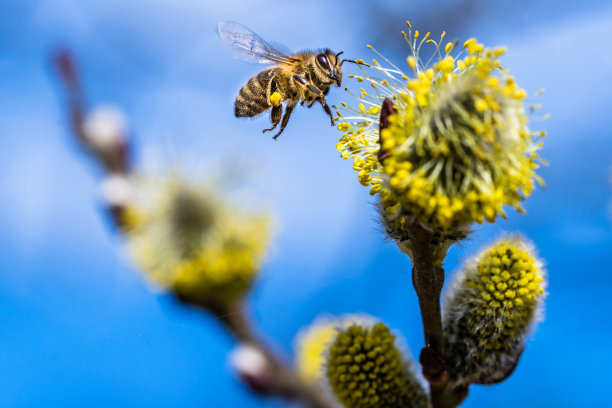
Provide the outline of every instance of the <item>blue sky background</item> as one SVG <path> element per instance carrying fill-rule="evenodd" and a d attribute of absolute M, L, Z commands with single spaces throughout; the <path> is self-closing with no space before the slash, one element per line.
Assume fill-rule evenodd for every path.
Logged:
<path fill-rule="evenodd" d="M 364 44 L 371 44 L 399 64 L 408 53 L 400 33 L 407 18 L 422 32 L 431 30 L 434 38 L 444 29 L 451 40 L 475 36 L 484 44 L 508 46 L 502 62 L 527 91 L 547 90 L 537 99 L 552 118 L 532 125 L 548 131 L 543 154 L 551 164 L 540 172 L 548 184 L 526 201 L 526 216 L 509 211 L 509 219 L 478 227 L 474 239 L 451 251 L 445 266 L 450 276 L 459 261 L 505 231 L 520 231 L 533 240 L 547 263 L 550 280 L 545 319 L 531 339 L 515 374 L 500 386 L 471 388 L 465 407 L 601 407 L 612 400 L 606 392 L 612 358 L 610 340 L 612 225 L 610 216 L 612 152 L 611 130 L 612 6 L 608 1 L 520 1 L 450 0 L 424 2 L 386 1 L 238 2 L 114 0 L 0 0 L 0 344 L 0 406 L 5 407 L 135 407 L 277 407 L 281 402 L 253 398 L 232 375 L 225 359 L 234 342 L 210 316 L 178 307 L 169 297 L 154 292 L 129 265 L 121 241 L 107 221 L 98 201 L 99 171 L 72 143 L 58 86 L 48 64 L 50 51 L 58 45 L 71 47 L 78 56 L 91 103 L 111 102 L 121 107 L 128 116 L 138 163 L 144 166 L 180 160 L 196 165 L 242 161 L 252 169 L 253 201 L 275 212 L 278 226 L 275 244 L 249 302 L 250 314 L 273 344 L 289 357 L 294 334 L 320 313 L 368 312 L 402 333 L 413 351 L 421 350 L 422 338 L 417 302 L 411 286 L 409 261 L 378 230 L 368 190 L 359 185 L 350 162 L 342 160 L 334 147 L 339 137 L 320 109 L 298 109 L 278 142 L 260 133 L 269 119 L 238 120 L 233 117 L 233 100 L 241 85 L 261 67 L 236 61 L 214 33 L 217 21 L 236 20 L 250 27 L 267 39 L 281 41 L 293 49 L 329 47 L 354 58 L 372 59 Z M 332 104 L 349 98 L 341 89 L 334 89 L 328 98 Z"/>

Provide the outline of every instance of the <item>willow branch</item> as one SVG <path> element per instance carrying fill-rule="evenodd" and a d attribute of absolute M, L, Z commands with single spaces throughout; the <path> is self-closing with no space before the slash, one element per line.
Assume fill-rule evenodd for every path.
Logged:
<path fill-rule="evenodd" d="M 455 408 L 467 397 L 467 387 L 452 387 L 448 381 L 449 375 L 445 357 L 445 345 L 440 302 L 441 293 L 444 282 L 444 269 L 436 264 L 434 257 L 433 233 L 416 223 L 408 229 L 412 252 L 413 270 L 412 277 L 413 283 L 419 302 L 426 346 L 421 350 L 420 361 L 423 368 L 423 374 L 430 384 L 431 400 L 434 408 Z"/>
<path fill-rule="evenodd" d="M 333 405 L 321 390 L 302 381 L 296 372 L 280 358 L 262 341 L 255 335 L 244 315 L 241 307 L 226 307 L 222 309 L 213 311 L 227 329 L 240 343 L 253 347 L 263 355 L 266 361 L 266 374 L 265 383 L 257 384 L 253 383 L 249 384 L 254 390 L 262 394 L 270 394 L 301 402 L 311 408 L 331 408 Z M 66 97 L 73 133 L 80 146 L 85 150 L 98 162 L 108 175 L 120 175 L 124 177 L 128 175 L 130 170 L 127 141 L 123 135 L 117 135 L 117 143 L 109 149 L 102 149 L 93 142 L 85 131 L 84 124 L 87 111 L 85 96 L 74 59 L 68 51 L 59 51 L 54 54 L 54 66 L 61 82 Z M 114 224 L 121 229 L 121 212 L 125 209 L 122 203 L 107 202 L 109 209 L 113 217 Z"/>
<path fill-rule="evenodd" d="M 412 275 L 413 285 L 418 297 L 421 313 L 426 346 L 429 350 L 428 357 L 429 369 L 434 362 L 439 364 L 436 371 L 428 373 L 427 377 L 445 375 L 444 371 L 443 358 L 445 351 L 440 302 L 440 298 L 444 280 L 444 270 L 440 267 L 434 265 L 433 248 L 432 242 L 433 234 L 418 224 L 413 224 L 409 229 L 409 235 L 413 257 L 413 268 Z M 440 357 L 440 361 L 434 361 L 436 356 Z"/>
<path fill-rule="evenodd" d="M 301 402 L 306 406 L 312 408 L 330 408 L 334 405 L 319 387 L 305 383 L 293 369 L 270 349 L 267 344 L 256 335 L 244 313 L 244 308 L 236 306 L 221 313 L 215 313 L 225 327 L 239 342 L 255 348 L 265 357 L 267 365 L 265 382 L 247 383 L 254 391 L 264 395 L 276 395 L 291 400 Z"/>

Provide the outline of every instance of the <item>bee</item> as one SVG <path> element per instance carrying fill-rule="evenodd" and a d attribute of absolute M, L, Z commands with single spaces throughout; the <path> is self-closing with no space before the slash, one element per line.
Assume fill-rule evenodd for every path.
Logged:
<path fill-rule="evenodd" d="M 343 52 L 335 54 L 328 48 L 314 52 L 306 51 L 288 55 L 275 48 L 251 30 L 235 22 L 220 22 L 218 26 L 218 32 L 223 41 L 238 51 L 238 57 L 251 62 L 274 65 L 253 76 L 241 89 L 235 101 L 235 117 L 253 117 L 271 109 L 271 117 L 272 127 L 263 130 L 263 133 L 274 130 L 280 124 L 280 130 L 272 139 L 276 139 L 284 130 L 295 107 L 299 104 L 311 108 L 316 102 L 320 103 L 326 113 L 330 118 L 333 127 L 334 119 L 325 99 L 332 85 L 341 86 L 343 61 L 354 61 L 338 59 Z M 283 103 L 286 109 L 283 116 Z"/>

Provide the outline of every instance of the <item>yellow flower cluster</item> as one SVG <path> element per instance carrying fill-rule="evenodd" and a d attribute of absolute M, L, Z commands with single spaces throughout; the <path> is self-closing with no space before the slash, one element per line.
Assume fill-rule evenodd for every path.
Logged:
<path fill-rule="evenodd" d="M 171 291 L 180 299 L 202 307 L 218 309 L 240 298 L 249 288 L 257 272 L 264 253 L 268 236 L 268 221 L 265 217 L 248 215 L 228 206 L 212 187 L 185 182 L 174 175 L 161 180 L 149 180 L 142 183 L 141 196 L 126 212 L 127 235 L 130 252 L 136 262 L 154 282 Z"/>
<path fill-rule="evenodd" d="M 381 408 L 386 407 L 411 408 L 424 408 L 429 406 L 425 391 L 410 371 L 403 356 L 395 344 L 395 337 L 384 323 L 379 323 L 371 327 L 352 325 L 339 332 L 330 347 L 326 374 L 330 385 L 334 393 L 345 407 Z"/>
<path fill-rule="evenodd" d="M 487 309 L 478 311 L 481 315 L 486 313 L 493 314 L 502 312 L 512 321 L 518 321 L 525 320 L 525 316 L 518 309 L 524 306 L 530 306 L 530 310 L 535 308 L 537 300 L 545 291 L 542 285 L 543 279 L 537 260 L 519 243 L 511 241 L 501 241 L 491 248 L 485 251 L 477 265 L 478 273 L 466 278 L 466 285 L 480 292 L 480 297 L 489 304 Z M 501 334 L 510 335 L 514 329 L 511 325 L 501 329 Z M 496 347 L 496 345 L 489 343 L 485 347 Z"/>
<path fill-rule="evenodd" d="M 414 53 L 407 59 L 413 77 L 406 76 L 398 67 L 384 68 L 375 60 L 372 66 L 384 79 L 370 77 L 363 68 L 364 76 L 357 77 L 357 81 L 368 81 L 373 88 L 372 96 L 362 88 L 358 110 L 344 104 L 342 109 L 353 114 L 345 117 L 338 111 L 343 121 L 337 127 L 344 132 L 337 146 L 343 157 L 353 159 L 361 184 L 371 186 L 370 194 L 380 194 L 387 221 L 400 220 L 407 217 L 439 230 L 453 230 L 475 222 L 494 221 L 498 215 L 505 216 L 502 206 L 510 205 L 522 212 L 520 204 L 533 190 L 534 179 L 540 181 L 535 171 L 540 161 L 537 151 L 540 147 L 539 139 L 545 134 L 529 130 L 523 104 L 526 94 L 501 67 L 498 59 L 505 49 L 486 49 L 474 39 L 466 41 L 462 50 L 454 55 L 455 44 L 449 43 L 441 50 L 444 34 L 438 42 L 429 39 L 429 33 L 418 43 L 418 30 L 413 36 L 404 34 Z M 379 108 L 386 97 L 392 101 L 395 112 L 388 117 L 388 126 L 380 130 Z M 423 63 L 418 52 L 424 43 L 434 43 L 438 61 Z"/>
<path fill-rule="evenodd" d="M 511 237 L 502 239 L 483 251 L 473 260 L 466 265 L 460 277 L 451 290 L 446 303 L 444 316 L 449 358 L 455 365 L 454 373 L 465 383 L 490 383 L 507 375 L 509 370 L 513 369 L 523 347 L 523 341 L 536 315 L 545 291 L 545 281 L 541 263 L 535 256 L 531 247 L 521 237 Z"/>
<path fill-rule="evenodd" d="M 324 376 L 327 348 L 334 339 L 339 330 L 353 324 L 369 324 L 373 322 L 373 318 L 366 315 L 356 314 L 358 315 L 347 315 L 338 317 L 328 316 L 320 316 L 310 325 L 299 332 L 295 340 L 296 363 L 296 367 L 302 378 L 311 383 L 315 383 L 321 380 Z"/>
<path fill-rule="evenodd" d="M 296 367 L 301 377 L 308 382 L 315 383 L 322 379 L 325 360 L 325 351 L 329 343 L 335 336 L 337 323 L 332 321 L 325 321 L 316 323 L 309 327 L 298 336 L 296 347 Z"/>

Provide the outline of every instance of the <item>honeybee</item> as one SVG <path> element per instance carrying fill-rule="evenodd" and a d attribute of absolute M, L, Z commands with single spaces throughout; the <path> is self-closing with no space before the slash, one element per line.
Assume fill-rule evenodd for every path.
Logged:
<path fill-rule="evenodd" d="M 342 86 L 342 65 L 345 60 L 338 59 L 343 52 L 335 54 L 327 48 L 316 52 L 304 51 L 289 56 L 275 48 L 251 30 L 235 22 L 220 22 L 218 26 L 219 35 L 227 44 L 239 51 L 238 57 L 247 61 L 265 64 L 274 64 L 253 77 L 242 87 L 235 101 L 235 117 L 255 117 L 271 108 L 271 117 L 272 127 L 263 130 L 263 133 L 274 130 L 280 122 L 280 131 L 272 138 L 276 139 L 284 131 L 293 110 L 299 103 L 310 108 L 318 101 L 331 120 L 332 127 L 334 123 L 334 119 L 325 99 L 332 85 Z M 283 103 L 286 107 L 283 116 Z"/>

